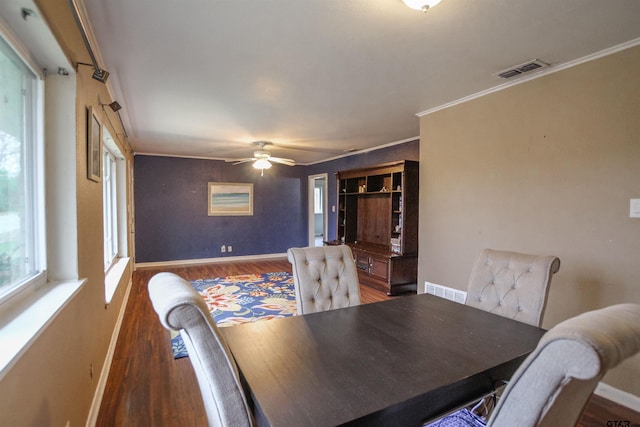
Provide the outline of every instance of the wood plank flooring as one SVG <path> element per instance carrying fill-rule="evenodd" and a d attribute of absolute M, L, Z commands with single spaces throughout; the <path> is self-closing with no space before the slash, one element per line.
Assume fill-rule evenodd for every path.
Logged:
<path fill-rule="evenodd" d="M 291 266 L 285 258 L 278 260 L 224 263 L 156 269 L 139 269 L 134 272 L 132 286 L 96 425 L 100 427 L 126 426 L 183 427 L 206 426 L 206 419 L 195 376 L 188 358 L 173 360 L 169 332 L 162 327 L 149 301 L 146 284 L 155 273 L 162 271 L 171 271 L 188 280 L 243 274 L 283 271 L 291 272 Z M 578 426 L 583 427 L 606 427 L 611 420 L 630 421 L 627 425 L 640 424 L 640 414 L 602 398 L 594 394 Z M 363 286 L 361 290 L 363 303 L 381 301 L 391 298 L 382 292 Z"/>

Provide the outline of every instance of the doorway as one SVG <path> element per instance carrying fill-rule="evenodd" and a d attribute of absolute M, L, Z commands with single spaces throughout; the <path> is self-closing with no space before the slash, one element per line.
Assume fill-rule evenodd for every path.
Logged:
<path fill-rule="evenodd" d="M 325 174 L 310 175 L 308 183 L 308 195 L 309 201 L 308 206 L 309 218 L 308 222 L 309 226 L 309 246 L 323 246 L 323 241 L 327 240 L 328 220 L 328 214 L 327 210 L 328 202 L 328 194 L 327 190 L 328 174 L 324 173 Z"/>

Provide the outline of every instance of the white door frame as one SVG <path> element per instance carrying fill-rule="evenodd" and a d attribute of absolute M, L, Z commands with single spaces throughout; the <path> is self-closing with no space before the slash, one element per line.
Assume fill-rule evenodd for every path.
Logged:
<path fill-rule="evenodd" d="M 308 246 L 315 246 L 315 234 L 314 193 L 315 184 L 316 180 L 321 179 L 323 180 L 323 198 L 322 202 L 323 216 L 323 238 L 327 240 L 328 224 L 328 173 L 309 175 L 308 180 L 308 236 L 309 242 Z"/>

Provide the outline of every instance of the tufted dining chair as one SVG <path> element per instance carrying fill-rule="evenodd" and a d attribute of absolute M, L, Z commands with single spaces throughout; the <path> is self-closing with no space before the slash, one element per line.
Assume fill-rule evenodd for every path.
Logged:
<path fill-rule="evenodd" d="M 606 372 L 640 351 L 640 304 L 618 304 L 601 309 L 587 312 L 559 323 L 545 334 L 535 349 L 516 371 L 488 421 L 487 427 L 540 427 L 573 426 L 577 423 L 593 391 Z"/>
<path fill-rule="evenodd" d="M 545 334 L 536 347 L 515 372 L 486 424 L 487 427 L 571 427 L 575 426 L 598 383 L 608 371 L 626 359 L 640 352 L 640 304 L 620 304 L 584 313 L 559 323 Z M 483 426 L 485 422 L 470 414 L 469 410 L 463 409 L 429 424 L 425 427 L 456 427 Z"/>
<path fill-rule="evenodd" d="M 498 315 L 536 326 L 541 326 L 552 276 L 559 270 L 560 260 L 554 256 L 544 256 L 489 249 L 483 249 L 474 263 L 470 277 L 467 292 L 466 304 Z M 491 396 L 483 399 L 474 407 L 485 416 L 490 414 L 500 393 L 497 389 Z"/>
<path fill-rule="evenodd" d="M 361 303 L 359 282 L 355 262 L 350 248 L 345 245 L 296 248 L 289 248 L 287 252 L 288 259 L 292 266 L 298 314 L 305 314 L 358 305 Z"/>
<path fill-rule="evenodd" d="M 525 254 L 514 252 L 483 249 L 479 255 L 472 269 L 467 291 L 466 305 L 474 307 L 536 326 L 541 326 L 552 276 L 559 270 L 560 260 L 554 256 L 542 256 Z"/>
<path fill-rule="evenodd" d="M 180 331 L 196 375 L 205 407 L 209 427 L 233 426 L 246 427 L 254 425 L 253 417 L 242 388 L 237 367 L 228 347 L 211 316 L 204 300 L 189 282 L 172 273 L 165 272 L 154 275 L 149 282 L 148 289 L 152 305 L 164 327 L 171 330 Z"/>

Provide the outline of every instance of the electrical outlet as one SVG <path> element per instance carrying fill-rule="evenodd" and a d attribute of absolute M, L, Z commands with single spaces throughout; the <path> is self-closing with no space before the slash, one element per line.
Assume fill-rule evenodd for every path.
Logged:
<path fill-rule="evenodd" d="M 233 248 L 231 245 L 228 245 L 227 250 L 228 248 L 228 252 L 232 252 Z"/>
<path fill-rule="evenodd" d="M 221 248 L 221 252 L 224 253 L 226 252 L 226 248 L 225 245 L 222 245 Z"/>

